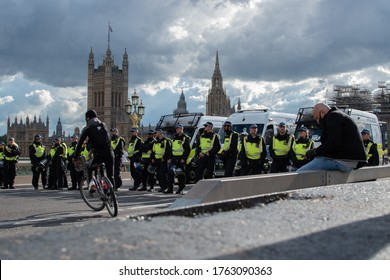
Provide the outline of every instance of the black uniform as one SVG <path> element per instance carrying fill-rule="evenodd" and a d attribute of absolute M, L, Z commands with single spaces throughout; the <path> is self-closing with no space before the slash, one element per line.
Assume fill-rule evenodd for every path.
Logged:
<path fill-rule="evenodd" d="M 32 184 L 34 188 L 34 189 L 38 189 L 39 176 L 40 177 L 41 175 L 41 179 L 43 187 L 44 188 L 46 188 L 47 182 L 47 173 L 46 168 L 47 167 L 39 165 L 41 164 L 39 163 L 47 157 L 47 153 L 43 144 L 39 142 L 35 141 L 29 146 L 29 157 L 32 165 L 31 169 L 33 174 L 32 180 Z M 43 152 L 38 151 L 43 149 Z"/>
<path fill-rule="evenodd" d="M 18 160 L 18 157 L 21 153 L 21 151 L 17 144 L 13 144 L 15 145 L 6 145 L 4 148 L 4 183 L 3 189 L 8 189 L 6 188 L 14 189 L 14 182 L 16 175 L 16 164 Z"/>
<path fill-rule="evenodd" d="M 80 188 L 81 186 L 80 187 L 82 176 L 82 172 L 77 172 L 74 165 L 73 160 L 75 152 L 77 145 L 77 141 L 73 141 L 70 145 L 68 151 L 67 160 L 68 158 L 68 168 L 70 172 L 70 174 L 72 186 L 70 189 L 71 190 L 75 190 Z"/>
<path fill-rule="evenodd" d="M 177 175 L 179 186 L 177 193 L 181 193 L 185 187 L 186 178 L 185 174 L 186 166 L 186 161 L 189 155 L 191 150 L 190 145 L 190 137 L 183 133 L 180 135 L 176 134 L 172 140 L 172 153 L 171 162 L 170 166 L 176 166 L 176 168 L 180 168 L 183 174 Z M 168 188 L 165 193 L 173 193 L 173 188 L 175 175 L 170 167 L 170 171 L 168 175 Z M 174 150 L 177 145 L 181 145 L 182 149 L 181 153 Z"/>
<path fill-rule="evenodd" d="M 114 177 L 116 190 L 122 186 L 122 181 L 120 173 L 121 172 L 122 164 L 122 157 L 124 153 L 123 151 L 125 146 L 125 140 L 121 137 L 117 135 L 112 135 L 111 140 L 111 144 L 113 149 L 114 157 Z"/>
<path fill-rule="evenodd" d="M 64 185 L 64 170 L 65 168 L 63 158 L 65 151 L 64 146 L 59 143 L 55 143 L 55 153 L 51 159 L 51 163 L 53 168 L 54 173 L 53 179 L 54 177 L 53 188 L 57 188 L 61 190 L 63 189 Z"/>
<path fill-rule="evenodd" d="M 129 142 L 129 146 L 134 146 L 134 149 L 131 155 L 130 151 L 131 152 L 129 149 L 129 155 L 128 155 L 130 162 L 130 170 L 134 183 L 134 187 L 128 189 L 131 190 L 135 190 L 140 187 L 141 183 L 141 170 L 134 165 L 140 164 L 142 153 L 141 154 L 141 149 L 142 141 L 140 137 L 136 136 L 132 136 Z"/>
<path fill-rule="evenodd" d="M 212 131 L 207 133 L 205 132 L 201 135 L 197 145 L 196 151 L 196 155 L 199 159 L 198 164 L 196 171 L 195 180 L 196 182 L 202 179 L 208 179 L 213 177 L 216 156 L 221 148 L 221 146 L 218 135 Z M 205 155 L 202 157 L 198 157 L 201 152 L 201 145 L 202 137 L 208 141 L 213 141 L 211 150 L 208 151 L 209 155 Z"/>
<path fill-rule="evenodd" d="M 363 141 L 367 156 L 367 165 L 365 166 L 378 166 L 379 164 L 379 155 L 378 151 L 377 144 L 370 140 L 366 140 L 364 141 Z"/>
<path fill-rule="evenodd" d="M 224 164 L 225 172 L 224 176 L 229 177 L 233 176 L 234 169 L 236 164 L 238 151 L 238 141 L 239 135 L 237 132 L 231 131 L 225 131 L 224 142 L 231 137 L 231 139 L 229 143 L 229 147 L 224 146 L 222 152 L 219 156 L 222 160 Z"/>
<path fill-rule="evenodd" d="M 151 156 L 152 162 L 156 167 L 156 174 L 158 182 L 159 182 L 160 188 L 159 192 L 162 192 L 166 190 L 168 186 L 168 167 L 167 160 L 171 158 L 171 144 L 170 140 L 164 137 L 160 138 L 162 139 L 156 138 L 154 145 Z M 156 153 L 156 148 L 157 146 L 164 150 L 164 153 L 160 159 Z"/>
<path fill-rule="evenodd" d="M 292 150 L 292 146 L 294 141 L 293 137 L 290 133 L 286 132 L 286 133 L 282 135 L 279 133 L 273 137 L 276 139 L 284 142 L 284 145 L 290 145 L 288 153 L 284 155 L 276 155 L 275 152 L 275 147 L 273 147 L 274 141 L 271 141 L 269 148 L 270 156 L 272 159 L 271 169 L 270 171 L 271 173 L 288 172 L 288 165 L 290 165 L 290 151 Z"/>
<path fill-rule="evenodd" d="M 143 168 L 141 174 L 142 188 L 138 190 L 140 190 L 145 191 L 143 190 L 147 190 L 147 186 L 150 186 L 149 191 L 153 190 L 156 183 L 155 174 L 153 173 L 148 172 L 149 165 L 151 164 L 151 157 L 153 145 L 155 143 L 155 139 L 151 133 L 149 136 L 144 142 L 141 147 Z"/>

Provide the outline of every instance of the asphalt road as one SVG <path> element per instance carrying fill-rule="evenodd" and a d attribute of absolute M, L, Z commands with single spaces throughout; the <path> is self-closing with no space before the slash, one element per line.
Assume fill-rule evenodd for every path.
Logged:
<path fill-rule="evenodd" d="M 285 199 L 266 204 L 260 204 L 251 208 L 237 211 L 219 212 L 190 217 L 170 216 L 158 216 L 150 219 L 134 218 L 130 219 L 123 215 L 114 219 L 108 218 L 108 214 L 92 214 L 67 195 L 59 193 L 56 200 L 69 201 L 67 212 L 89 222 L 71 222 L 67 227 L 60 221 L 54 221 L 56 216 L 61 214 L 65 206 L 58 205 L 59 209 L 52 215 L 53 223 L 47 223 L 45 228 L 38 232 L 11 234 L 18 225 L 0 226 L 0 259 L 7 259 L 140 259 L 303 259 L 374 259 L 390 260 L 390 180 L 381 181 L 329 186 L 292 192 Z M 30 213 L 30 217 L 37 219 L 42 218 L 39 214 Z M 14 211 L 20 211 L 19 206 L 15 204 Z M 32 196 L 30 200 L 45 199 Z M 133 198 L 143 199 L 138 194 Z M 5 200 L 1 194 L 1 205 Z M 11 217 L 5 222 L 12 223 Z M 31 223 L 31 228 L 37 226 Z"/>

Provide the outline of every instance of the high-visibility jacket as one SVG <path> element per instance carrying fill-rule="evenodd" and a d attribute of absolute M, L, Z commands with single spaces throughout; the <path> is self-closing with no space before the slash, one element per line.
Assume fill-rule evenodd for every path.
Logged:
<path fill-rule="evenodd" d="M 125 139 L 122 137 L 117 137 L 116 139 L 112 140 L 111 141 L 111 146 L 113 151 L 115 151 L 115 150 L 120 142 L 123 141 L 123 143 L 125 143 Z"/>
<path fill-rule="evenodd" d="M 74 144 L 72 143 L 69 148 L 67 152 L 68 156 L 68 157 L 73 155 L 75 151 L 77 145 L 77 141 L 76 144 Z"/>
<path fill-rule="evenodd" d="M 245 150 L 246 157 L 249 159 L 256 160 L 260 159 L 261 155 L 263 151 L 263 144 L 262 142 L 263 140 L 260 136 L 260 140 L 258 143 L 250 142 L 247 141 L 247 137 L 244 137 L 243 141 Z"/>
<path fill-rule="evenodd" d="M 185 143 L 185 141 L 190 141 L 190 137 L 184 134 L 183 135 L 182 139 L 178 138 L 176 138 L 180 136 L 176 136 L 172 141 L 172 155 L 175 156 L 182 156 L 185 151 L 184 145 Z M 189 148 L 189 143 L 188 146 Z"/>
<path fill-rule="evenodd" d="M 4 149 L 5 148 L 1 148 L 0 153 L 0 160 L 3 160 L 4 158 L 4 151 L 3 153 Z"/>
<path fill-rule="evenodd" d="M 65 142 L 61 142 L 60 145 L 62 148 L 62 152 L 60 156 L 60 157 L 65 158 L 67 157 L 67 146 Z"/>
<path fill-rule="evenodd" d="M 18 155 L 12 156 L 7 156 L 6 153 L 9 152 L 7 153 L 12 153 L 12 149 L 7 144 L 4 149 L 5 149 L 4 155 L 4 159 L 8 161 L 17 161 L 19 157 Z M 18 144 L 14 143 L 14 146 L 17 148 L 15 149 L 19 149 L 19 148 Z"/>
<path fill-rule="evenodd" d="M 284 156 L 288 155 L 289 151 L 290 151 L 293 139 L 292 135 L 289 135 L 288 137 L 288 141 L 284 140 L 278 140 L 274 135 L 273 138 L 273 149 L 276 156 Z"/>
<path fill-rule="evenodd" d="M 128 157 L 131 158 L 135 154 L 139 152 L 139 150 L 136 150 L 138 141 L 142 141 L 141 140 L 139 137 L 135 137 L 137 138 L 130 140 L 128 148 Z"/>
<path fill-rule="evenodd" d="M 144 149 L 142 153 L 142 158 L 147 159 L 149 159 L 151 157 L 153 145 L 155 141 L 155 139 L 153 138 L 149 138 L 145 140 L 144 145 Z"/>
<path fill-rule="evenodd" d="M 368 160 L 373 156 L 371 152 L 370 154 L 370 150 L 373 144 L 374 144 L 373 142 L 369 142 L 367 145 L 366 147 L 365 145 L 365 152 L 367 157 L 367 161 Z"/>
<path fill-rule="evenodd" d="M 298 140 L 293 142 L 293 150 L 296 156 L 297 160 L 305 160 L 305 156 L 307 151 L 313 148 L 314 148 L 314 141 L 310 139 L 307 143 L 297 143 Z"/>
<path fill-rule="evenodd" d="M 53 158 L 55 154 L 58 147 L 52 147 L 49 152 L 50 157 Z"/>
<path fill-rule="evenodd" d="M 230 147 L 232 140 L 233 135 L 237 135 L 237 139 L 239 138 L 239 134 L 237 132 L 233 131 L 231 132 L 229 137 L 225 137 L 224 140 L 224 141 L 223 145 L 222 150 L 227 151 Z M 237 141 L 237 147 L 234 148 L 238 149 L 239 144 L 238 142 L 240 141 Z"/>
<path fill-rule="evenodd" d="M 202 153 L 204 154 L 211 150 L 213 148 L 214 142 L 217 138 L 217 134 L 214 133 L 213 137 L 212 138 L 200 137 L 200 148 Z"/>
<path fill-rule="evenodd" d="M 35 157 L 40 158 L 44 155 L 45 151 L 45 146 L 41 145 L 36 145 L 38 144 L 34 143 L 32 144 L 35 150 Z"/>
<path fill-rule="evenodd" d="M 80 155 L 84 157 L 87 162 L 90 158 L 90 152 L 87 148 L 87 145 L 84 145 L 83 143 L 82 148 L 80 154 Z"/>
<path fill-rule="evenodd" d="M 156 141 L 153 145 L 152 151 L 153 151 L 155 159 L 162 159 L 166 151 L 168 145 L 170 145 L 170 143 L 168 139 L 166 138 L 164 138 L 160 140 L 162 141 Z"/>

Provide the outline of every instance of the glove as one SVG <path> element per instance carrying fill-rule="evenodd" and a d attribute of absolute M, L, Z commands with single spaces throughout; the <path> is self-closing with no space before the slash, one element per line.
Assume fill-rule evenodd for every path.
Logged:
<path fill-rule="evenodd" d="M 316 149 L 314 148 L 315 149 L 311 149 L 306 152 L 305 156 L 307 159 L 311 159 L 315 157 L 316 155 Z"/>

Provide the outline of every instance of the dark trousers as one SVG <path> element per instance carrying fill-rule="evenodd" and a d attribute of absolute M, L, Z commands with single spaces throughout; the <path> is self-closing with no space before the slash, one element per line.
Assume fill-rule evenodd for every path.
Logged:
<path fill-rule="evenodd" d="M 284 172 L 288 172 L 288 168 L 287 168 L 289 164 L 289 160 L 287 159 L 281 159 L 275 158 L 277 159 L 273 159 L 271 166 L 270 173 L 277 173 Z"/>
<path fill-rule="evenodd" d="M 39 169 L 39 166 L 37 165 L 33 165 L 31 169 L 33 174 L 32 179 L 32 184 L 34 188 L 38 188 L 39 181 L 39 177 L 41 177 L 41 181 L 44 188 L 46 187 L 47 183 L 47 174 L 46 169 Z"/>
<path fill-rule="evenodd" d="M 234 176 L 234 169 L 236 164 L 237 158 L 237 154 L 232 154 L 234 155 L 227 155 L 229 156 L 224 155 L 222 158 L 224 165 L 225 170 L 224 177 L 230 177 Z"/>
<path fill-rule="evenodd" d="M 181 168 L 183 172 L 183 174 L 177 176 L 178 180 L 179 191 L 182 191 L 185 187 L 186 178 L 185 173 L 186 167 L 186 163 L 181 163 L 181 158 L 175 157 L 173 157 L 171 162 L 171 166 L 175 164 L 177 168 Z M 168 190 L 173 190 L 175 175 L 171 169 L 169 169 L 168 176 Z"/>
<path fill-rule="evenodd" d="M 48 186 L 49 189 L 53 189 L 57 188 L 56 176 L 55 171 L 55 166 L 51 163 L 49 166 L 48 184 Z"/>
<path fill-rule="evenodd" d="M 115 183 L 113 175 L 114 171 L 114 166 L 113 153 L 109 152 L 107 152 L 99 153 L 95 151 L 94 156 L 93 160 L 92 158 L 91 166 L 96 163 L 104 163 L 105 165 L 105 169 L 107 178 L 109 179 L 115 189 Z M 89 178 L 91 178 L 90 175 Z"/>
<path fill-rule="evenodd" d="M 4 172 L 4 164 L 1 168 L 0 166 L 0 186 L 3 186 L 4 182 L 4 174 L 3 176 Z"/>
<path fill-rule="evenodd" d="M 262 162 L 260 159 L 256 160 L 250 159 L 246 159 L 242 161 L 242 164 L 240 174 L 241 176 L 250 175 L 261 174 L 262 168 Z"/>
<path fill-rule="evenodd" d="M 122 163 L 122 157 L 118 155 L 114 157 L 114 176 L 115 184 L 116 188 L 120 188 L 122 185 L 121 173 Z"/>
<path fill-rule="evenodd" d="M 140 186 L 141 182 L 141 172 L 135 168 L 134 164 L 139 162 L 139 160 L 135 160 L 131 158 L 130 159 L 130 169 L 131 175 L 133 179 L 134 183 L 134 188 L 138 188 Z"/>
<path fill-rule="evenodd" d="M 16 161 L 12 161 L 4 160 L 4 187 L 6 188 L 13 187 L 15 178 L 16 176 Z"/>
<path fill-rule="evenodd" d="M 76 171 L 74 164 L 70 161 L 68 165 L 71 179 L 72 187 L 70 188 L 75 189 L 81 188 L 80 187 L 82 176 L 82 172 L 80 172 Z"/>
<path fill-rule="evenodd" d="M 157 170 L 156 171 L 157 180 L 158 180 L 161 190 L 163 190 L 167 189 L 168 180 L 167 175 L 168 169 L 167 165 L 167 161 L 165 160 L 160 159 L 156 159 L 156 162 L 155 162 Z"/>
<path fill-rule="evenodd" d="M 53 164 L 55 177 L 54 178 L 54 186 L 57 186 L 58 189 L 63 189 L 64 185 L 64 168 L 62 159 L 59 159 L 53 162 Z"/>
<path fill-rule="evenodd" d="M 143 158 L 142 160 L 144 164 L 144 167 L 141 173 L 141 179 L 143 187 L 145 187 L 146 188 L 149 184 L 150 188 L 154 188 L 154 186 L 156 183 L 155 174 L 148 172 L 148 168 L 151 163 L 151 159 L 149 158 Z"/>
<path fill-rule="evenodd" d="M 202 179 L 209 179 L 213 177 L 214 170 L 215 166 L 215 156 L 205 156 L 201 158 L 199 158 L 199 160 L 198 165 L 196 170 L 195 181 L 197 182 Z"/>

